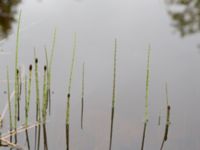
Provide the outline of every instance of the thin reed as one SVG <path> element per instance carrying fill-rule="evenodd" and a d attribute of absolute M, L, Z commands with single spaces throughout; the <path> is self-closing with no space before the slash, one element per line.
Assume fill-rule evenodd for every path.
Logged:
<path fill-rule="evenodd" d="M 112 102 L 111 117 L 111 122 L 110 133 L 110 137 L 109 150 L 113 149 L 112 148 L 112 141 L 113 131 L 114 117 L 115 107 L 116 91 L 116 65 L 117 49 L 117 39 L 115 39 L 114 50 L 114 56 L 113 61 L 114 59 L 113 66 L 113 84 L 112 91 L 113 89 L 112 94 Z"/>
<path fill-rule="evenodd" d="M 48 93 L 47 95 L 48 99 L 47 104 L 49 107 L 49 114 L 51 114 L 51 74 L 53 59 L 55 49 L 56 37 L 56 28 L 54 31 L 52 45 L 50 58 L 50 62 L 48 64 L 48 60 L 47 62 L 46 66 L 47 64 L 47 87 Z M 49 58 L 48 57 L 47 52 L 45 49 L 46 54 L 46 58 Z M 49 59 L 45 59 L 47 60 Z"/>
<path fill-rule="evenodd" d="M 14 122 L 14 128 L 17 129 L 17 123 L 18 115 L 17 111 L 18 105 L 17 107 L 18 103 L 18 82 L 17 84 L 18 80 L 17 75 L 18 62 L 18 58 L 19 44 L 19 34 L 20 28 L 21 16 L 21 12 L 20 10 L 18 21 L 17 30 L 16 41 L 16 45 L 15 60 L 15 106 L 14 115 L 15 113 Z M 16 137 L 15 140 L 16 141 L 17 141 Z"/>
<path fill-rule="evenodd" d="M 43 80 L 43 97 L 42 112 L 43 121 L 45 124 L 46 120 L 47 108 L 47 99 L 48 101 L 47 96 L 47 68 L 48 67 L 44 66 L 44 73 L 43 77 L 44 75 Z"/>
<path fill-rule="evenodd" d="M 28 96 L 27 94 L 26 105 L 26 123 L 25 121 L 26 128 L 28 125 L 28 116 L 30 104 L 31 93 L 31 89 L 32 77 L 32 65 L 30 65 L 29 68 L 29 74 L 28 89 L 28 94 L 27 92 Z"/>
<path fill-rule="evenodd" d="M 10 131 L 12 131 L 13 128 L 12 117 L 11 103 L 10 98 L 10 85 L 9 72 L 8 65 L 7 67 L 7 94 L 8 98 L 7 96 L 8 102 L 9 116 L 10 127 Z M 10 138 L 10 142 L 12 142 L 12 135 Z"/>
<path fill-rule="evenodd" d="M 149 45 L 147 60 L 146 75 L 146 88 L 145 103 L 145 107 L 144 122 L 144 126 L 142 139 L 141 150 L 145 149 L 144 148 L 145 137 L 146 133 L 146 129 L 148 121 L 148 104 L 149 88 L 149 82 L 150 66 L 150 53 L 151 49 Z"/>
<path fill-rule="evenodd" d="M 85 65 L 83 62 L 82 71 L 82 88 L 81 101 L 81 129 L 83 129 L 83 119 L 84 105 L 84 81 L 85 77 L 84 79 L 85 75 Z"/>
<path fill-rule="evenodd" d="M 70 111 L 70 103 L 71 91 L 72 81 L 73 71 L 75 60 L 76 44 L 76 32 L 74 35 L 73 50 L 72 58 L 71 63 L 70 73 L 68 87 L 67 102 L 66 118 L 66 140 L 67 150 L 69 150 L 69 127 Z"/>
<path fill-rule="evenodd" d="M 35 85 L 36 91 L 36 121 L 40 122 L 41 121 L 40 106 L 40 99 L 39 86 L 38 71 L 38 58 L 35 57 L 35 83 L 36 87 Z"/>
<path fill-rule="evenodd" d="M 39 86 L 38 71 L 38 58 L 36 58 L 36 51 L 34 51 L 35 65 L 35 81 L 36 95 L 36 121 L 39 122 L 41 121 L 40 106 L 40 99 L 39 90 Z M 37 138 L 37 132 L 39 132 L 37 129 L 37 125 L 35 128 L 35 150 L 36 150 Z"/>
<path fill-rule="evenodd" d="M 166 98 L 166 122 L 164 135 L 160 150 L 162 150 L 165 142 L 167 141 L 168 137 L 168 132 L 170 124 L 170 110 L 171 108 L 169 104 L 168 96 L 168 92 L 167 83 L 165 84 Z"/>

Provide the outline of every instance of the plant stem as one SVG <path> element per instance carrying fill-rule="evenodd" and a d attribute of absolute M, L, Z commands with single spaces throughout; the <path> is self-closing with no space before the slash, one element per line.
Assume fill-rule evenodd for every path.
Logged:
<path fill-rule="evenodd" d="M 81 109 L 81 129 L 83 129 L 83 118 L 84 104 L 84 83 L 85 69 L 85 65 L 83 62 L 82 71 L 82 93 L 81 104 L 82 102 Z"/>
<path fill-rule="evenodd" d="M 145 109 L 144 120 L 145 118 L 144 123 L 144 127 L 142 141 L 141 150 L 145 149 L 144 148 L 145 137 L 146 133 L 146 129 L 148 121 L 148 104 L 149 88 L 149 81 L 150 65 L 150 53 L 151 49 L 149 45 L 147 60 L 146 75 L 146 88 L 145 103 Z"/>
<path fill-rule="evenodd" d="M 12 121 L 12 115 L 11 108 L 10 95 L 10 85 L 9 74 L 9 70 L 7 65 L 7 88 L 8 94 L 7 92 L 8 98 L 8 105 L 9 111 L 9 115 L 10 121 L 9 119 L 10 123 L 10 130 L 11 132 L 13 128 Z M 11 135 L 10 142 L 12 140 L 12 136 Z"/>
<path fill-rule="evenodd" d="M 114 117 L 115 103 L 116 95 L 115 97 L 116 93 L 115 95 L 116 87 L 116 59 L 117 45 L 117 39 L 115 39 L 114 55 L 114 62 L 113 67 L 114 65 L 113 70 L 113 87 L 112 98 L 112 102 L 111 117 L 111 124 L 110 135 L 110 139 L 109 150 L 111 150 L 112 146 L 112 139 L 113 131 Z"/>
<path fill-rule="evenodd" d="M 67 144 L 67 149 L 69 149 L 69 124 L 70 114 L 70 100 L 71 94 L 70 96 L 71 92 L 71 88 L 72 80 L 73 71 L 75 60 L 76 44 L 76 34 L 75 32 L 74 36 L 73 51 L 71 65 L 70 71 L 69 82 L 68 90 L 67 99 L 67 103 L 66 118 L 66 131 L 67 129 L 66 134 L 67 134 L 66 137 L 67 138 L 66 141 L 68 141 Z"/>

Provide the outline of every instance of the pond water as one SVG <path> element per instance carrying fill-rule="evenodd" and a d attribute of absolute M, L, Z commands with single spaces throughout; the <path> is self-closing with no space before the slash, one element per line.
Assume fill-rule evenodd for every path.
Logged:
<path fill-rule="evenodd" d="M 125 150 L 140 149 L 142 140 L 144 122 L 145 102 L 146 71 L 147 53 L 148 46 L 151 45 L 149 92 L 149 120 L 147 125 L 144 149 L 152 150 L 160 149 L 165 130 L 166 116 L 166 101 L 165 84 L 167 81 L 168 87 L 169 104 L 171 105 L 170 124 L 168 139 L 163 149 L 178 150 L 199 150 L 200 146 L 200 132 L 199 128 L 200 124 L 200 119 L 198 115 L 200 112 L 200 56 L 198 28 L 194 24 L 195 32 L 187 32 L 183 35 L 183 27 L 180 29 L 173 26 L 176 23 L 169 14 L 170 5 L 163 0 L 142 0 L 138 1 L 128 0 L 39 0 L 30 0 L 28 1 L 22 1 L 17 7 L 16 19 L 21 9 L 22 10 L 19 49 L 19 65 L 24 67 L 27 73 L 29 64 L 34 64 L 34 48 L 36 48 L 39 64 L 40 97 L 42 97 L 43 67 L 45 64 L 45 54 L 44 47 L 47 47 L 49 55 L 52 41 L 52 35 L 55 28 L 57 29 L 57 34 L 55 52 L 52 67 L 52 78 L 51 85 L 52 89 L 51 102 L 51 115 L 47 117 L 46 129 L 48 150 L 66 149 L 66 144 L 65 125 L 67 96 L 68 90 L 73 43 L 73 35 L 75 31 L 77 35 L 77 45 L 71 92 L 70 125 L 70 150 L 98 150 L 109 149 L 110 127 L 110 121 L 112 101 L 113 63 L 114 39 L 117 38 L 117 57 L 115 113 L 113 129 L 112 150 Z M 13 26 L 8 36 L 0 41 L 0 88 L 1 94 L 0 111 L 2 113 L 7 102 L 6 66 L 9 66 L 11 82 L 11 92 L 14 88 L 14 73 L 15 51 L 17 24 L 13 22 Z M 84 117 L 83 124 L 83 129 L 81 129 L 81 113 L 82 67 L 83 61 L 85 65 Z M 29 123 L 35 123 L 35 84 L 33 77 L 33 82 L 30 106 Z M 25 149 L 28 149 L 26 140 L 25 131 L 18 135 L 18 144 Z M 34 149 L 35 135 L 35 127 L 28 130 L 30 145 L 30 149 Z M 7 110 L 5 116 L 4 125 L 0 132 L 4 133 L 9 130 L 9 114 Z M 20 127 L 24 122 L 24 100 L 22 97 L 21 106 L 21 120 L 18 124 Z M 44 149 L 43 132 L 41 129 L 41 136 L 40 149 Z M 161 124 L 158 126 L 158 119 L 161 115 Z M 10 149 L 5 147 L 0 147 L 2 150 Z"/>

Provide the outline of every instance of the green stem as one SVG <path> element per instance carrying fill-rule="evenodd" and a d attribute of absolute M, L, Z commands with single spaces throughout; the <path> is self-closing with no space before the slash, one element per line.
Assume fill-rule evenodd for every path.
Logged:
<path fill-rule="evenodd" d="M 18 90 L 17 79 L 18 81 L 17 76 L 18 61 L 19 42 L 19 32 L 20 28 L 21 16 L 21 12 L 20 10 L 18 21 L 17 29 L 16 42 L 16 47 L 15 62 L 15 108 L 14 113 L 15 111 L 14 124 L 15 131 L 17 128 L 17 117 L 18 119 L 17 112 L 17 108 L 18 108 L 17 106 L 18 102 L 17 104 L 18 94 Z"/>
<path fill-rule="evenodd" d="M 11 108 L 10 95 L 10 85 L 9 74 L 9 70 L 7 65 L 7 88 L 8 94 L 7 92 L 8 98 L 8 106 L 9 110 L 10 124 L 10 132 L 13 128 L 12 121 L 12 115 Z"/>

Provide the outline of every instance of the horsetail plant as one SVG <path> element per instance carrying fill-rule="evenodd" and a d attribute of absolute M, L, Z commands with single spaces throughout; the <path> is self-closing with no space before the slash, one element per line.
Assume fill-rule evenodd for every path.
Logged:
<path fill-rule="evenodd" d="M 81 97 L 82 95 L 81 100 L 81 129 L 83 129 L 83 118 L 84 104 L 84 84 L 85 70 L 85 65 L 83 62 L 82 71 L 82 93 Z"/>
<path fill-rule="evenodd" d="M 44 72 L 43 87 L 43 97 L 42 112 L 43 121 L 45 124 L 46 120 L 46 115 L 47 111 L 46 113 L 47 109 L 47 99 L 48 101 L 47 96 L 47 68 L 48 67 L 44 66 Z"/>
<path fill-rule="evenodd" d="M 18 114 L 17 115 L 17 119 L 19 122 L 20 118 L 20 72 L 18 68 L 17 70 L 17 94 L 18 92 L 17 97 L 17 106 L 18 106 L 17 110 Z"/>
<path fill-rule="evenodd" d="M 47 62 L 47 85 L 48 95 L 47 93 L 48 100 L 47 105 L 49 105 L 49 115 L 51 112 L 51 73 L 53 58 L 55 49 L 56 35 L 56 28 L 54 31 L 52 45 L 50 58 L 50 62 L 48 64 L 48 60 Z M 47 58 L 48 58 L 47 51 L 46 52 L 46 58 Z M 47 60 L 49 59 L 46 59 Z"/>
<path fill-rule="evenodd" d="M 165 84 L 166 96 L 166 106 L 167 114 L 166 112 L 167 116 L 166 114 L 166 120 L 165 131 L 163 140 L 161 146 L 160 150 L 162 150 L 165 142 L 167 141 L 168 137 L 168 132 L 170 124 L 170 108 L 171 108 L 168 101 L 168 92 L 167 83 Z"/>
<path fill-rule="evenodd" d="M 22 90 L 22 78 L 21 71 L 21 67 L 19 67 L 18 81 L 18 122 L 20 119 L 20 105 Z"/>
<path fill-rule="evenodd" d="M 115 95 L 116 91 L 115 93 L 116 89 L 116 61 L 117 53 L 116 55 L 117 51 L 117 39 L 115 39 L 114 52 L 114 56 L 113 61 L 114 59 L 113 66 L 113 87 L 112 91 L 113 89 L 112 94 L 112 102 L 111 117 L 111 124 L 110 133 L 110 137 L 109 150 L 113 149 L 112 148 L 112 139 L 113 131 L 114 115 L 115 105 L 116 93 Z"/>
<path fill-rule="evenodd" d="M 21 12 L 20 10 L 18 21 L 17 30 L 16 41 L 16 45 L 15 60 L 15 105 L 14 109 L 15 107 L 14 112 L 15 116 L 14 117 L 14 127 L 16 132 L 17 127 L 17 123 L 18 115 L 17 110 L 18 106 L 16 105 L 18 105 L 17 100 L 18 102 L 18 86 L 17 81 L 18 83 L 17 73 L 18 63 L 18 59 L 19 43 L 19 34 L 20 28 L 21 16 Z M 17 142 L 17 136 L 15 136 L 15 142 Z"/>
<path fill-rule="evenodd" d="M 39 122 L 41 121 L 41 117 L 40 119 L 41 116 L 40 115 L 40 105 L 39 90 L 39 86 L 38 71 L 38 58 L 35 57 L 35 78 L 36 92 L 36 121 Z"/>
<path fill-rule="evenodd" d="M 29 136 L 27 128 L 25 131 L 26 137 L 27 146 L 28 150 L 30 150 L 30 145 Z"/>
<path fill-rule="evenodd" d="M 145 103 L 145 107 L 144 122 L 144 127 L 142 141 L 141 150 L 145 149 L 144 148 L 144 145 L 146 130 L 147 125 L 148 121 L 148 103 L 149 89 L 149 80 L 150 68 L 149 70 L 150 66 L 150 53 L 151 49 L 149 45 L 147 60 L 146 76 L 146 88 Z"/>
<path fill-rule="evenodd" d="M 26 100 L 26 109 L 25 107 L 26 113 L 26 120 L 25 124 L 27 128 L 28 126 L 28 119 L 29 107 L 30 103 L 31 91 L 32 75 L 32 65 L 30 65 L 29 68 L 29 76 L 28 87 L 28 91 L 27 95 L 28 93 Z M 26 81 L 25 82 L 26 84 Z"/>
<path fill-rule="evenodd" d="M 11 105 L 10 96 L 10 85 L 9 72 L 8 65 L 7 67 L 7 88 L 8 102 L 9 114 L 10 128 L 10 132 L 11 132 L 13 128 L 12 119 Z M 10 141 L 12 141 L 12 136 L 10 136 Z"/>
<path fill-rule="evenodd" d="M 35 85 L 36 89 L 36 121 L 40 123 L 41 119 L 40 116 L 41 118 L 40 109 L 40 105 L 39 90 L 39 86 L 38 71 L 38 58 L 36 58 L 36 51 L 34 51 L 35 63 L 35 83 L 36 87 Z M 36 148 L 37 134 L 37 125 L 35 128 L 35 150 Z"/>
<path fill-rule="evenodd" d="M 46 46 L 44 49 L 45 50 L 45 54 L 46 66 L 48 66 L 48 54 Z"/>
<path fill-rule="evenodd" d="M 66 140 L 67 150 L 69 150 L 69 127 L 70 111 L 70 103 L 71 93 L 72 79 L 73 71 L 75 60 L 76 44 L 76 33 L 74 33 L 73 49 L 73 51 L 71 63 L 70 73 L 68 87 L 67 102 L 66 118 Z"/>

